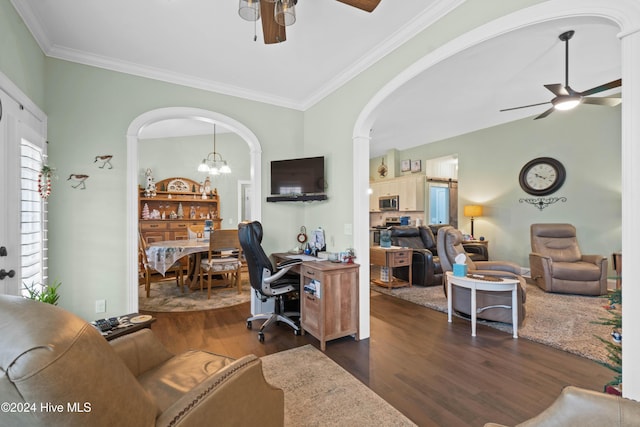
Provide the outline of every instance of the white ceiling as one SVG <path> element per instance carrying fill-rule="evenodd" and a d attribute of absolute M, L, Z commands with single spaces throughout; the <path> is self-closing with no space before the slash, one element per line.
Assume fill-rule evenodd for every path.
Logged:
<path fill-rule="evenodd" d="M 333 0 L 300 0 L 296 8 L 297 22 L 287 29 L 287 42 L 275 45 L 263 45 L 258 22 L 258 41 L 253 41 L 254 24 L 243 20 L 237 14 L 238 0 L 232 0 L 10 0 L 46 55 L 53 57 L 302 110 L 308 108 L 452 8 L 462 0 L 402 0 L 400 8 L 397 1 L 385 0 L 370 14 Z M 564 45 L 556 36 L 570 28 L 577 32 L 571 41 L 570 84 L 576 90 L 581 91 L 620 78 L 620 48 L 616 27 L 605 21 L 592 18 L 577 18 L 570 20 L 556 20 L 518 30 L 482 43 L 431 68 L 402 87 L 378 108 L 372 134 L 371 156 L 380 155 L 390 148 L 404 149 L 540 113 L 549 107 L 543 106 L 501 113 L 500 109 L 546 101 L 554 97 L 542 84 L 564 83 Z M 562 113 L 555 113 L 543 120 L 557 120 Z M 583 104 L 580 108 L 608 108 Z M 176 134 L 176 122 L 168 126 Z M 182 133 L 198 134 L 200 129 Z"/>

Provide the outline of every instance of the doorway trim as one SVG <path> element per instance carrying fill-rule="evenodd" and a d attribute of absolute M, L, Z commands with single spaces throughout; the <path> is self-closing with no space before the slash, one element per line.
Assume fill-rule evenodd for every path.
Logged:
<path fill-rule="evenodd" d="M 369 267 L 368 214 L 368 192 L 370 133 L 375 121 L 377 108 L 393 93 L 414 77 L 448 58 L 485 41 L 524 27 L 552 20 L 583 16 L 593 16 L 607 19 L 618 25 L 621 31 L 618 36 L 621 40 L 621 69 L 623 102 L 622 107 L 622 157 L 621 162 L 622 184 L 622 249 L 628 259 L 636 259 L 640 254 L 640 248 L 635 247 L 634 242 L 640 234 L 640 224 L 635 219 L 634 213 L 640 209 L 640 168 L 633 168 L 640 160 L 640 122 L 634 119 L 640 116 L 640 6 L 636 0 L 550 0 L 506 15 L 461 35 L 424 56 L 395 77 L 379 90 L 362 109 L 355 123 L 353 133 L 353 182 L 354 206 L 353 210 L 354 236 L 354 247 L 360 262 L 360 334 L 363 339 L 370 335 Z M 640 357 L 640 312 L 625 311 L 623 317 L 623 327 L 631 342 L 627 341 L 622 357 L 624 366 L 623 379 L 625 385 L 624 396 L 635 399 L 640 398 L 640 364 L 635 363 Z M 640 301 L 640 287 L 628 286 L 623 288 L 624 299 L 628 301 Z M 628 263 L 623 266 L 623 275 L 626 281 L 634 282 L 640 279 L 640 274 Z"/>
<path fill-rule="evenodd" d="M 127 277 L 128 281 L 127 302 L 128 312 L 134 313 L 138 311 L 138 269 L 137 265 L 138 199 L 138 154 L 139 134 L 147 126 L 157 122 L 172 119 L 192 119 L 213 124 L 218 123 L 240 136 L 247 144 L 249 148 L 250 164 L 250 183 L 253 188 L 251 202 L 251 210 L 252 220 L 261 221 L 261 169 L 262 151 L 260 143 L 255 134 L 243 124 L 234 119 L 219 113 L 203 109 L 187 107 L 168 107 L 148 111 L 135 118 L 128 127 L 126 136 L 127 140 L 127 245 Z"/>

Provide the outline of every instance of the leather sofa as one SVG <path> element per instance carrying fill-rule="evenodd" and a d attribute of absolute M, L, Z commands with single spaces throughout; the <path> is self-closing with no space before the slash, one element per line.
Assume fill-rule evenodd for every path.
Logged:
<path fill-rule="evenodd" d="M 640 402 L 594 391 L 567 385 L 551 406 L 535 417 L 517 425 L 517 427 L 640 427 Z M 484 427 L 507 427 L 500 424 L 486 423 Z"/>
<path fill-rule="evenodd" d="M 506 261 L 473 261 L 466 253 L 462 244 L 463 237 L 460 231 L 451 227 L 443 227 L 438 230 L 437 242 L 443 271 L 452 271 L 456 256 L 460 254 L 465 254 L 468 273 L 480 274 L 517 279 L 521 282 L 518 287 L 518 325 L 522 324 L 526 315 L 526 282 L 520 274 L 520 266 L 514 263 Z M 502 292 L 486 291 L 477 291 L 476 300 L 478 313 L 477 318 L 512 324 L 512 314 L 511 310 L 512 298 L 511 291 Z M 453 309 L 457 312 L 470 316 L 471 308 L 471 293 L 470 289 L 454 287 L 452 289 L 452 297 Z"/>
<path fill-rule="evenodd" d="M 144 329 L 107 342 L 94 326 L 61 308 L 15 296 L 0 295 L 0 401 L 17 411 L 0 412 L 0 425 L 5 426 L 150 426 L 263 425 L 282 426 L 284 421 L 284 392 L 268 384 L 263 376 L 261 360 L 252 354 L 237 360 L 203 351 L 190 351 L 177 355 L 169 353 L 149 329 Z"/>
<path fill-rule="evenodd" d="M 422 286 L 429 286 L 440 285 L 443 279 L 440 261 L 435 250 L 435 240 L 431 231 L 428 227 L 400 226 L 392 226 L 388 229 L 391 231 L 391 244 L 395 246 L 407 247 L 413 249 L 412 262 L 412 284 Z M 399 268 L 394 270 L 394 275 L 400 279 L 405 280 L 409 279 L 408 268 Z"/>
<path fill-rule="evenodd" d="M 407 247 L 413 249 L 412 264 L 412 285 L 427 286 L 441 285 L 443 282 L 443 270 L 438 256 L 436 240 L 434 236 L 433 229 L 439 229 L 441 225 L 430 226 L 393 226 L 389 227 L 391 234 L 391 244 L 395 246 Z M 462 244 L 473 260 L 488 260 L 488 251 L 485 245 L 474 243 Z M 408 269 L 401 268 L 394 270 L 394 275 L 400 279 L 404 280 L 408 280 Z"/>

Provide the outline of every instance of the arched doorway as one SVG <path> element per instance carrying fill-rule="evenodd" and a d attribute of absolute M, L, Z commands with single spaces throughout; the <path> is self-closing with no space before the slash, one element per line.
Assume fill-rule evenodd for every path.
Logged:
<path fill-rule="evenodd" d="M 637 143 L 640 139 L 640 127 L 635 119 L 640 113 L 640 54 L 640 6 L 637 2 L 626 0 L 611 2 L 604 0 L 568 0 L 564 1 L 548 1 L 497 19 L 462 35 L 432 52 L 416 62 L 382 88 L 367 104 L 361 112 L 354 127 L 353 136 L 353 152 L 354 234 L 354 247 L 361 263 L 360 278 L 360 337 L 368 337 L 370 333 L 369 305 L 368 196 L 369 144 L 371 131 L 375 122 L 377 108 L 395 91 L 420 73 L 448 58 L 487 40 L 521 28 L 551 20 L 583 16 L 593 16 L 607 19 L 615 23 L 620 29 L 623 86 L 622 123 L 622 247 L 626 257 L 634 260 L 639 249 L 634 248 L 635 237 L 640 235 L 640 225 L 633 219 L 640 206 L 640 172 L 635 166 L 640 160 L 640 148 Z M 640 324 L 640 314 L 628 310 L 623 313 L 626 341 L 623 355 L 625 396 L 637 399 L 640 395 L 640 369 L 635 362 L 640 356 L 640 328 L 632 326 Z M 622 289 L 625 301 L 640 300 L 640 288 L 629 286 Z M 627 262 L 622 274 L 626 280 L 635 281 L 638 275 Z"/>
<path fill-rule="evenodd" d="M 128 282 L 127 305 L 129 312 L 138 312 L 137 248 L 137 233 L 138 161 L 138 148 L 139 140 L 138 135 L 143 128 L 151 124 L 172 119 L 188 119 L 221 124 L 242 138 L 247 144 L 249 148 L 250 164 L 250 184 L 253 190 L 251 194 L 250 209 L 252 220 L 261 220 L 261 164 L 262 152 L 260 143 L 254 133 L 241 123 L 222 114 L 202 109 L 183 107 L 172 107 L 153 110 L 140 115 L 132 121 L 127 131 L 127 272 Z"/>

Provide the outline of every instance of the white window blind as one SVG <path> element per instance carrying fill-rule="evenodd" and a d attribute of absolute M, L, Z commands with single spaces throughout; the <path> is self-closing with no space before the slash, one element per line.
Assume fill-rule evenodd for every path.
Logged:
<path fill-rule="evenodd" d="M 40 286 L 47 283 L 47 226 L 46 214 L 47 202 L 39 196 L 38 183 L 39 174 L 42 168 L 44 154 L 42 149 L 22 138 L 21 143 L 21 162 L 20 166 L 21 172 L 21 264 L 22 292 L 25 296 L 29 294 L 24 287 L 25 283 L 29 288 L 33 285 Z"/>

